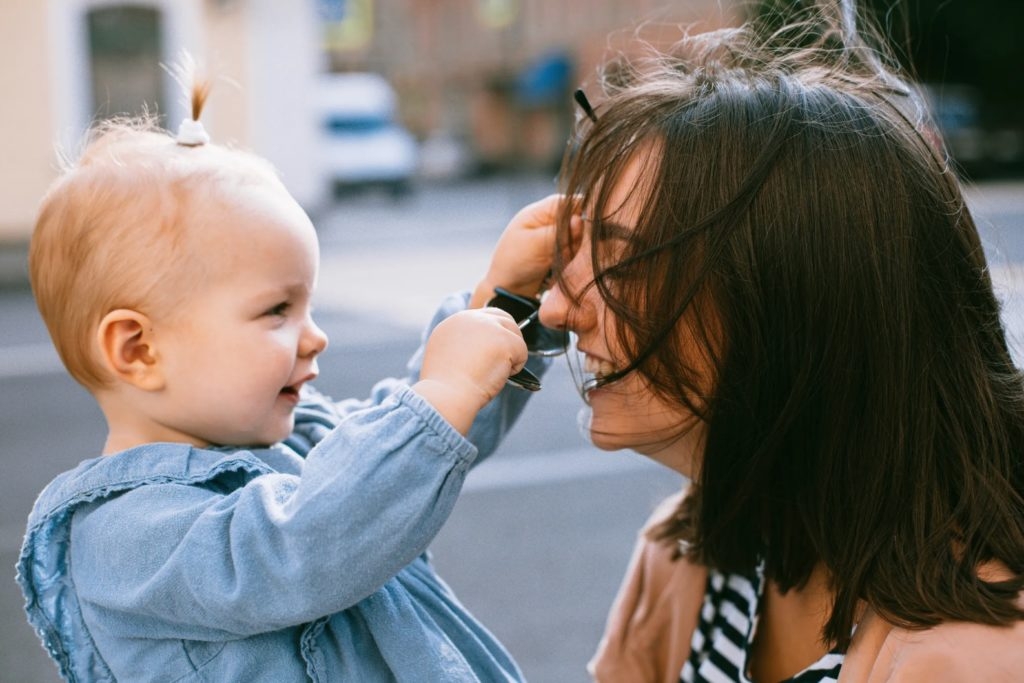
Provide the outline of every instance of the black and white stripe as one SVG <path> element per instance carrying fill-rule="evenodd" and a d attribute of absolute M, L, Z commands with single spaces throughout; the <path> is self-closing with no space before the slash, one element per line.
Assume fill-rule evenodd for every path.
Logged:
<path fill-rule="evenodd" d="M 756 628 L 758 609 L 764 586 L 763 567 L 759 567 L 749 574 L 723 574 L 710 569 L 699 622 L 691 641 L 691 653 L 680 675 L 680 683 L 751 683 L 747 675 L 748 663 Z M 836 683 L 843 660 L 843 654 L 829 651 L 824 657 L 784 683 Z"/>

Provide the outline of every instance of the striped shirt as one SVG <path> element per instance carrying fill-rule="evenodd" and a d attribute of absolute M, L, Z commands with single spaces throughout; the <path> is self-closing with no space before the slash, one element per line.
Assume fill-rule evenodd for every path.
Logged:
<path fill-rule="evenodd" d="M 691 641 L 691 653 L 680 675 L 680 683 L 751 683 L 748 676 L 750 655 L 756 629 L 759 606 L 764 587 L 763 563 L 748 574 L 724 574 L 709 569 L 706 591 L 698 624 Z M 835 683 L 838 679 L 844 655 L 833 651 L 783 683 Z"/>

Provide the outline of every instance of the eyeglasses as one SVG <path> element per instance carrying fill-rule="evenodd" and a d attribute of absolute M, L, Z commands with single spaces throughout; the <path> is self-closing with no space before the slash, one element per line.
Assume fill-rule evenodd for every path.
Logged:
<path fill-rule="evenodd" d="M 568 345 L 568 333 L 541 325 L 538 320 L 539 314 L 540 300 L 515 294 L 503 288 L 495 287 L 495 297 L 487 302 L 487 306 L 501 309 L 512 315 L 520 328 L 530 354 L 545 357 L 558 355 L 565 352 Z M 524 368 L 508 378 L 508 382 L 514 386 L 531 391 L 538 391 L 541 387 L 540 380 L 530 371 Z"/>

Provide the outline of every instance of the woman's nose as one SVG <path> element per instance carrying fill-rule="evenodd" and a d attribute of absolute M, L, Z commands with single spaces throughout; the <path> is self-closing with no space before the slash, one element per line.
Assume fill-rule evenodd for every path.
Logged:
<path fill-rule="evenodd" d="M 557 283 L 542 294 L 539 312 L 539 321 L 546 327 L 559 330 L 568 329 L 568 318 L 570 307 L 570 302 Z"/>

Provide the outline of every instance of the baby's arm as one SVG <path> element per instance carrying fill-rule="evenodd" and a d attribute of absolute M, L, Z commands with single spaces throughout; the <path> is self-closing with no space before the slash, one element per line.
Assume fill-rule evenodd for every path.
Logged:
<path fill-rule="evenodd" d="M 465 293 L 446 297 L 424 335 L 424 343 L 409 361 L 407 380 L 385 379 L 375 385 L 368 399 L 349 398 L 333 403 L 339 420 L 355 412 L 371 408 L 407 382 L 464 435 L 483 404 L 489 403 L 469 435 L 483 457 L 489 455 L 525 405 L 527 393 L 516 389 L 500 392 L 507 378 L 522 367 L 525 357 L 518 332 L 511 330 L 510 318 L 494 310 L 485 315 L 463 309 L 481 308 L 495 293 L 496 286 L 527 296 L 537 296 L 550 269 L 555 239 L 555 216 L 562 202 L 561 195 L 552 195 L 519 211 L 509 222 L 496 246 L 486 272 L 468 300 Z M 548 364 L 548 358 L 531 357 L 528 366 L 536 374 L 543 374 Z M 296 450 L 301 454 L 316 441 L 300 434 Z M 489 401 L 501 392 L 501 400 Z M 331 418 L 324 416 L 325 427 Z"/>
<path fill-rule="evenodd" d="M 131 637 L 139 622 L 114 616 L 131 614 L 148 622 L 167 637 L 207 640 L 250 635 L 295 625 L 346 609 L 373 593 L 425 550 L 450 513 L 477 450 L 406 385 L 377 406 L 349 415 L 302 460 L 271 451 L 259 458 L 245 451 L 222 455 L 205 450 L 186 456 L 194 468 L 201 461 L 207 469 L 152 482 L 80 508 L 71 526 L 73 561 L 68 562 L 81 602 L 102 615 L 109 628 L 125 628 L 118 636 Z M 177 474 L 181 457 L 173 452 L 159 457 Z"/>
<path fill-rule="evenodd" d="M 499 286 L 527 296 L 535 296 L 549 270 L 554 246 L 554 217 L 564 199 L 559 195 L 553 195 L 522 209 L 510 222 L 495 247 L 488 271 L 472 293 L 466 292 L 452 294 L 444 299 L 427 328 L 420 347 L 409 360 L 405 379 L 387 378 L 376 383 L 367 397 L 342 399 L 336 402 L 323 397 L 307 386 L 303 402 L 296 413 L 296 428 L 285 444 L 303 457 L 345 417 L 377 406 L 404 387 L 417 383 L 421 377 L 420 369 L 424 362 L 426 345 L 436 327 L 450 317 L 465 309 L 482 307 L 494 294 L 494 287 Z M 508 387 L 480 411 L 466 437 L 479 450 L 473 464 L 478 464 L 492 453 L 519 416 L 531 393 Z M 550 363 L 550 358 L 531 356 L 526 365 L 535 375 L 542 376 Z"/>
<path fill-rule="evenodd" d="M 470 303 L 470 308 L 482 307 L 495 295 L 495 287 L 502 287 L 512 292 L 530 297 L 537 296 L 550 270 L 555 246 L 556 223 L 557 215 L 565 196 L 555 194 L 526 206 L 514 216 L 496 244 L 487 273 L 474 290 Z"/>
<path fill-rule="evenodd" d="M 461 433 L 466 435 L 477 413 L 498 394 L 510 374 L 517 372 L 526 362 L 525 344 L 511 317 L 495 309 L 459 313 L 440 323 L 431 335 L 424 353 L 419 381 L 412 387 L 439 411 Z M 553 195 L 521 209 L 512 219 L 496 245 L 487 273 L 474 290 L 470 303 L 471 310 L 485 305 L 499 287 L 529 296 L 537 295 L 550 268 L 555 238 L 555 217 L 562 200 L 561 195 Z M 506 334 L 499 338 L 498 325 L 507 333 L 513 332 L 514 341 Z"/>
<path fill-rule="evenodd" d="M 478 412 L 500 392 L 509 376 L 522 368 L 527 358 L 526 344 L 512 316 L 498 309 L 486 308 L 459 312 L 441 322 L 435 329 L 427 343 L 420 372 L 420 379 L 411 388 L 426 400 L 450 424 L 463 435 L 467 434 Z"/>

